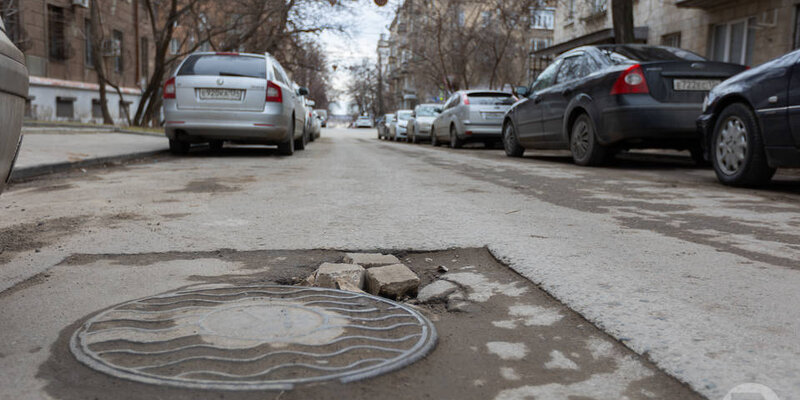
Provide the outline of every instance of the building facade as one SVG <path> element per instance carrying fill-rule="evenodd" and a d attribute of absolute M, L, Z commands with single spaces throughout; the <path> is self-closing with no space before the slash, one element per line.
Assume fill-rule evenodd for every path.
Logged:
<path fill-rule="evenodd" d="M 731 62 L 752 66 L 758 65 L 792 50 L 798 48 L 798 14 L 800 10 L 800 0 L 639 0 L 634 2 L 634 20 L 636 42 L 679 47 L 705 56 L 712 60 Z M 558 2 L 556 13 L 555 45 L 535 53 L 539 55 L 556 55 L 578 46 L 591 44 L 612 43 L 614 39 L 610 6 L 610 0 L 567 0 Z"/>
<path fill-rule="evenodd" d="M 90 29 L 92 22 L 88 0 L 0 0 L 0 9 L 12 39 L 24 53 L 30 76 L 29 98 L 26 107 L 26 117 L 38 120 L 63 121 L 102 122 L 98 80 L 92 61 Z M 137 0 L 98 0 L 102 30 L 102 54 L 108 79 L 120 88 L 121 98 L 113 87 L 107 86 L 109 112 L 116 123 L 127 123 L 126 113 L 132 116 L 138 106 L 142 85 L 152 69 L 153 41 L 147 14 Z"/>

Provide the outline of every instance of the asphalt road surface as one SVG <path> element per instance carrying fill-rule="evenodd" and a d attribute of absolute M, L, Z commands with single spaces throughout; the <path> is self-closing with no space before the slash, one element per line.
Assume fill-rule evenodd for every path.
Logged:
<path fill-rule="evenodd" d="M 697 394 L 717 400 L 738 384 L 754 382 L 771 387 L 783 399 L 800 398 L 800 207 L 800 180 L 796 173 L 780 173 L 773 184 L 760 190 L 726 188 L 718 184 L 711 170 L 692 167 L 688 157 L 664 152 L 627 154 L 606 168 L 577 168 L 564 153 L 532 152 L 522 159 L 508 159 L 501 150 L 476 148 L 458 150 L 377 140 L 374 130 L 326 129 L 322 138 L 292 157 L 281 157 L 267 147 L 228 147 L 219 156 L 200 149 L 185 157 L 162 157 L 118 167 L 66 173 L 12 186 L 0 200 L 0 398 L 80 398 L 89 392 L 59 393 L 72 369 L 65 367 L 65 339 L 86 316 L 113 305 L 195 283 L 249 276 L 261 268 L 264 281 L 285 283 L 313 269 L 312 263 L 328 257 L 311 252 L 299 273 L 270 266 L 277 250 L 380 250 L 401 255 L 452 249 L 488 249 L 492 256 L 548 294 L 565 319 L 564 334 L 570 345 L 529 344 L 555 371 L 491 363 L 498 374 L 469 379 L 482 398 L 568 398 L 685 398 Z M 447 323 L 447 311 L 429 309 L 453 335 L 441 337 L 441 352 L 454 355 L 425 366 L 428 378 L 460 359 L 448 340 L 459 341 L 460 323 Z M 613 367 L 592 366 L 588 344 L 598 337 L 614 346 Z M 413 374 L 402 371 L 376 381 L 399 390 L 424 392 L 436 382 L 416 386 Z M 351 397 L 388 396 L 365 383 Z M 479 291 L 493 283 L 488 278 L 475 280 L 464 290 Z M 464 344 L 462 352 L 503 353 Z M 98 397 L 123 387 L 107 381 Z M 561 340 L 561 334 L 542 330 L 539 338 Z M 585 343 L 579 340 L 582 326 L 586 324 Z M 476 316 L 490 307 L 477 304 Z M 71 384 L 82 381 L 76 371 Z"/>

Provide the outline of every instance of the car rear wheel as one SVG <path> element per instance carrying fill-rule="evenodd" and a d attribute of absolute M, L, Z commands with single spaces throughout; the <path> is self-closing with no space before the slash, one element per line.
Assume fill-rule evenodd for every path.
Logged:
<path fill-rule="evenodd" d="M 454 149 L 457 149 L 463 147 L 463 143 L 464 144 L 462 140 L 458 138 L 455 126 L 451 126 L 450 131 L 450 147 Z"/>
<path fill-rule="evenodd" d="M 775 173 L 776 169 L 769 167 L 755 116 L 745 104 L 735 103 L 728 106 L 721 112 L 714 130 L 711 147 L 711 161 L 718 179 L 724 184 L 734 186 L 755 186 L 767 183 Z"/>
<path fill-rule="evenodd" d="M 503 134 L 503 143 L 504 149 L 508 157 L 522 157 L 524 153 L 525 149 L 519 144 L 518 138 L 513 124 L 509 121 L 504 129 Z"/>
<path fill-rule="evenodd" d="M 606 160 L 608 153 L 608 149 L 598 143 L 593 124 L 590 118 L 587 114 L 581 114 L 574 122 L 571 128 L 570 141 L 570 149 L 575 163 L 584 166 L 593 166 L 602 164 Z"/>
<path fill-rule="evenodd" d="M 300 138 L 296 139 L 295 142 L 294 146 L 296 150 L 304 150 L 306 146 L 308 143 L 308 135 L 305 129 Z"/>
<path fill-rule="evenodd" d="M 433 128 L 431 128 L 431 134 L 430 132 L 431 138 L 431 145 L 434 147 L 438 147 L 440 143 L 439 142 L 437 138 L 436 134 Z"/>
<path fill-rule="evenodd" d="M 169 139 L 169 148 L 170 152 L 174 155 L 185 155 L 189 152 L 191 145 L 190 143 L 181 141 L 176 139 Z"/>
<path fill-rule="evenodd" d="M 289 137 L 287 141 L 278 145 L 278 153 L 281 155 L 290 156 L 294 154 L 295 148 L 295 141 L 293 138 L 294 126 L 293 122 L 290 129 L 287 133 Z"/>

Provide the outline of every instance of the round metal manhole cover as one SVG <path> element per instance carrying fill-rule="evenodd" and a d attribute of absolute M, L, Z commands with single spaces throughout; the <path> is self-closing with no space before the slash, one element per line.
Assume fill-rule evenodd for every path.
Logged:
<path fill-rule="evenodd" d="M 89 319 L 71 337 L 70 348 L 79 361 L 96 370 L 118 377 L 151 384 L 161 384 L 189 388 L 239 390 L 290 389 L 297 384 L 334 380 L 346 383 L 378 375 L 404 367 L 423 357 L 436 345 L 436 332 L 432 323 L 413 308 L 374 296 L 330 289 L 283 286 L 258 286 L 204 285 L 128 302 L 103 311 Z"/>

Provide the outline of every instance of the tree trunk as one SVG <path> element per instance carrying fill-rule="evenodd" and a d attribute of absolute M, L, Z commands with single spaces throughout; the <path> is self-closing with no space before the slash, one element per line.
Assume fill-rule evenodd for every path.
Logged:
<path fill-rule="evenodd" d="M 612 16 L 613 22 L 615 43 L 621 44 L 628 43 L 634 43 L 635 39 L 634 32 L 633 9 L 633 0 L 611 0 L 612 8 Z"/>
<path fill-rule="evenodd" d="M 91 0 L 90 27 L 90 32 L 86 33 L 91 36 L 92 56 L 92 64 L 95 70 L 99 87 L 99 100 L 104 124 L 113 124 L 113 120 L 108 109 L 106 86 L 107 78 L 106 80 L 105 66 L 102 51 L 103 34 L 102 23 L 99 12 L 99 5 L 97 0 Z"/>

